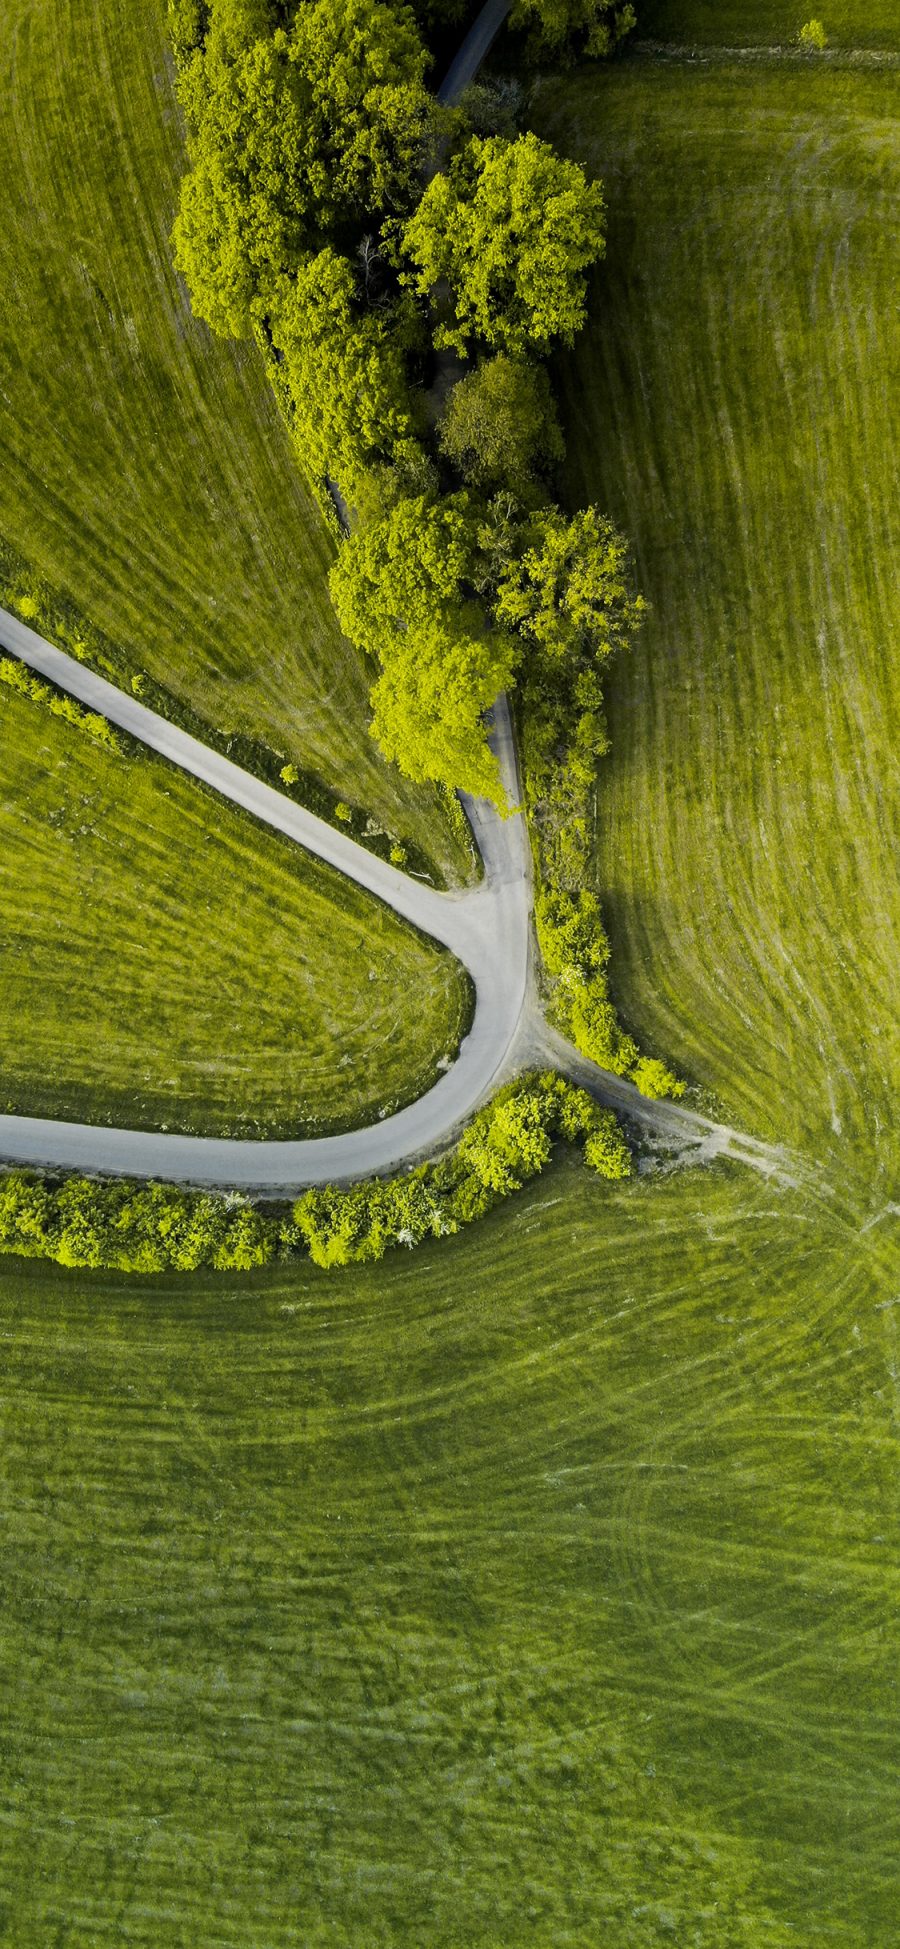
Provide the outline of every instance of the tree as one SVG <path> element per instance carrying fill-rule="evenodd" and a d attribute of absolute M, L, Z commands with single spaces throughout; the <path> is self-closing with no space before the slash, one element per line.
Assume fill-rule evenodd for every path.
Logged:
<path fill-rule="evenodd" d="M 490 627 L 471 582 L 477 523 L 465 493 L 435 501 L 424 495 L 401 500 L 384 519 L 356 532 L 342 548 L 329 582 L 343 631 L 382 666 L 373 690 L 373 732 L 383 749 L 411 778 L 435 780 L 504 803 L 498 768 L 487 741 L 482 715 L 511 680 L 519 652 L 514 637 Z"/>
<path fill-rule="evenodd" d="M 631 1176 L 631 1156 L 620 1127 L 612 1111 L 598 1113 L 594 1128 L 585 1143 L 584 1154 L 586 1162 L 595 1173 L 609 1180 L 620 1180 Z"/>
<path fill-rule="evenodd" d="M 515 140 L 473 138 L 452 162 L 448 173 L 434 175 L 403 235 L 403 251 L 413 268 L 404 275 L 421 295 L 430 294 L 443 279 L 449 285 L 452 316 L 436 328 L 435 344 L 452 347 L 465 357 L 473 338 L 520 358 L 533 349 L 545 351 L 557 337 L 570 344 L 584 321 L 587 274 L 604 254 L 604 200 L 600 183 L 589 182 L 579 165 L 562 157 L 529 132 Z"/>
<path fill-rule="evenodd" d="M 564 448 L 549 381 L 543 368 L 523 364 L 501 353 L 483 362 L 452 388 L 438 432 L 439 447 L 467 482 L 489 488 L 506 487 L 521 497 L 526 496 L 535 476 L 563 457 Z"/>
<path fill-rule="evenodd" d="M 528 30 L 528 51 L 538 59 L 568 51 L 594 58 L 607 57 L 636 24 L 636 15 L 632 6 L 624 0 L 514 0 L 511 16 L 511 26 Z"/>
<path fill-rule="evenodd" d="M 301 263 L 294 278 L 282 280 L 274 302 L 269 336 L 278 359 L 271 376 L 288 405 L 295 447 L 306 471 L 317 484 L 329 476 L 339 481 L 346 500 L 358 508 L 374 491 L 375 476 L 390 468 L 410 471 L 425 458 L 416 436 L 410 392 L 407 385 L 403 331 L 405 320 L 388 308 L 366 313 L 357 303 L 354 267 L 328 246 Z"/>
<path fill-rule="evenodd" d="M 220 335 L 243 336 L 252 322 L 268 318 L 278 277 L 296 270 L 301 257 L 319 248 L 332 232 L 354 236 L 362 222 L 405 213 L 415 197 L 421 153 L 436 114 L 423 80 L 427 57 L 409 13 L 376 0 L 307 0 L 285 29 L 264 0 L 213 0 L 205 36 L 195 45 L 190 37 L 203 29 L 203 17 L 180 8 L 175 23 L 179 46 L 189 52 L 179 75 L 179 93 L 189 122 L 192 169 L 184 181 L 173 236 L 177 264 L 189 283 L 194 308 Z"/>
<path fill-rule="evenodd" d="M 611 522 L 593 505 L 569 517 L 553 506 L 530 517 L 523 529 L 523 546 L 501 569 L 496 600 L 497 620 L 521 632 L 550 663 L 606 662 L 617 650 L 627 646 L 647 607 L 644 599 L 630 588 L 630 547 Z"/>

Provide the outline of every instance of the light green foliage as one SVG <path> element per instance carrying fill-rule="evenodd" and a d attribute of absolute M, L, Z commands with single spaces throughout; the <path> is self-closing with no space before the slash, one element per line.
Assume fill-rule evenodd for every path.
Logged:
<path fill-rule="evenodd" d="M 474 138 L 452 159 L 448 172 L 434 175 L 403 235 L 403 251 L 413 267 L 406 277 L 425 296 L 445 279 L 450 288 L 452 317 L 438 325 L 434 341 L 466 354 L 474 338 L 520 359 L 533 349 L 544 351 L 558 338 L 570 344 L 583 323 L 588 272 L 604 256 L 604 200 L 601 185 L 530 132 L 515 140 Z"/>
<path fill-rule="evenodd" d="M 549 1163 L 555 1138 L 590 1145 L 590 1167 L 602 1177 L 619 1178 L 630 1175 L 631 1156 L 614 1115 L 560 1075 L 549 1073 L 522 1078 L 504 1087 L 472 1121 L 455 1148 L 442 1159 L 393 1180 L 369 1180 L 343 1189 L 333 1186 L 309 1189 L 294 1206 L 294 1222 L 315 1263 L 327 1269 L 379 1259 L 394 1245 L 416 1246 L 428 1237 L 442 1238 L 483 1217 L 498 1201 L 517 1192 Z"/>
<path fill-rule="evenodd" d="M 642 1057 L 633 1038 L 622 1030 L 608 992 L 607 973 L 610 951 L 596 895 L 586 887 L 574 892 L 545 883 L 538 892 L 535 908 L 536 929 L 543 963 L 550 980 L 550 1005 L 555 1018 L 583 1055 L 616 1074 L 628 1077 L 647 1096 L 680 1096 L 685 1086 L 657 1059 Z"/>
<path fill-rule="evenodd" d="M 524 548 L 501 574 L 496 601 L 497 620 L 520 631 L 538 650 L 547 664 L 567 663 L 579 668 L 600 663 L 630 644 L 647 604 L 631 588 L 629 544 L 597 507 L 589 505 L 570 518 L 557 508 L 546 508 L 526 522 Z"/>
<path fill-rule="evenodd" d="M 801 27 L 798 38 L 800 46 L 807 50 L 824 50 L 828 44 L 828 38 L 823 23 L 818 18 L 812 18 Z"/>
<path fill-rule="evenodd" d="M 611 1111 L 607 1111 L 597 1120 L 597 1124 L 585 1142 L 584 1155 L 587 1165 L 599 1176 L 608 1180 L 620 1180 L 631 1175 L 631 1157 L 617 1120 Z"/>
<path fill-rule="evenodd" d="M 0 657 L 0 682 L 81 730 L 97 741 L 116 751 L 123 750 L 122 740 L 115 729 L 102 714 L 92 711 L 67 694 L 56 690 L 31 671 L 29 667 L 15 658 L 3 653 Z"/>
<path fill-rule="evenodd" d="M 138 760 L 115 752 L 0 683 L 0 940 L 3 944 L 0 1027 L 0 1112 L 238 1136 L 317 1135 L 371 1121 L 382 1108 L 413 1100 L 436 1079 L 469 1023 L 470 984 L 456 962 L 347 880 L 145 751 Z"/>
<path fill-rule="evenodd" d="M 365 506 L 377 489 L 374 477 L 390 468 L 412 471 L 423 456 L 415 434 L 402 339 L 404 312 L 396 318 L 388 308 L 364 312 L 357 301 L 355 268 L 329 246 L 301 263 L 294 277 L 282 281 L 272 301 L 270 337 L 279 359 L 270 361 L 270 376 L 286 402 L 293 440 L 300 462 L 317 487 L 328 477 L 339 482 L 345 499 L 353 507 Z"/>
<path fill-rule="evenodd" d="M 283 1245 L 284 1218 L 233 1194 L 226 1198 L 193 1193 L 157 1183 L 142 1185 L 74 1177 L 47 1184 L 22 1171 L 0 1174 L 0 1252 L 51 1259 L 68 1268 L 114 1268 L 129 1272 L 193 1271 L 203 1267 L 219 1271 L 244 1271 L 269 1263 Z"/>
<path fill-rule="evenodd" d="M 501 353 L 484 362 L 452 388 L 437 434 L 441 450 L 467 482 L 486 489 L 506 488 L 522 498 L 537 475 L 543 475 L 563 457 L 564 449 L 549 381 L 543 368 L 526 365 Z"/>
<path fill-rule="evenodd" d="M 511 26 L 529 30 L 528 52 L 537 60 L 562 53 L 572 53 L 595 58 L 607 57 L 635 27 L 637 18 L 634 8 L 624 0 L 514 0 L 511 16 Z"/>
<path fill-rule="evenodd" d="M 194 308 L 219 334 L 244 336 L 253 321 L 271 315 L 280 274 L 296 271 L 303 253 L 333 229 L 370 221 L 403 208 L 412 197 L 418 163 L 432 111 L 423 80 L 426 56 L 409 14 L 373 0 L 311 0 L 296 9 L 288 29 L 274 23 L 278 10 L 240 0 L 213 0 L 206 36 L 180 70 L 179 91 L 191 129 L 192 170 L 184 180 L 174 234 L 176 260 L 189 284 Z"/>
<path fill-rule="evenodd" d="M 355 533 L 342 548 L 329 583 L 341 625 L 351 639 L 382 665 L 382 671 L 373 688 L 373 731 L 383 751 L 411 778 L 436 780 L 503 803 L 498 767 L 488 745 L 482 716 L 512 679 L 519 648 L 511 634 L 491 628 L 471 581 L 478 523 L 465 493 L 436 500 L 421 496 L 401 500 L 383 520 Z"/>

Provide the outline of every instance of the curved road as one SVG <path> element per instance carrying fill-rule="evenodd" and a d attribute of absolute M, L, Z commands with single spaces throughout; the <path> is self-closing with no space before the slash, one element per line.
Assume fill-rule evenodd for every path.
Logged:
<path fill-rule="evenodd" d="M 50 644 L 15 616 L 0 609 L 0 645 L 143 743 L 336 868 L 455 954 L 471 974 L 475 992 L 474 1021 L 452 1069 L 415 1103 L 376 1124 L 343 1135 L 307 1140 L 249 1140 L 205 1138 L 0 1115 L 0 1157 L 9 1162 L 242 1188 L 271 1196 L 307 1185 L 384 1173 L 442 1148 L 502 1079 L 531 1064 L 552 1064 L 649 1130 L 667 1151 L 698 1162 L 727 1154 L 770 1176 L 792 1180 L 800 1167 L 784 1152 L 669 1102 L 651 1103 L 626 1082 L 585 1059 L 544 1021 L 537 997 L 531 951 L 531 860 L 526 825 L 520 812 L 503 819 L 490 804 L 461 797 L 484 862 L 485 880 L 476 890 L 441 894 L 408 877 Z M 508 798 L 515 805 L 519 795 L 513 733 L 506 698 L 498 700 L 492 734 Z"/>

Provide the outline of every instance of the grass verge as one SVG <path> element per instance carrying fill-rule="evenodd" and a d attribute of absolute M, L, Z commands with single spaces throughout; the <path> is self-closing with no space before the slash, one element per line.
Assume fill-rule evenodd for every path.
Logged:
<path fill-rule="evenodd" d="M 0 1100 L 9 1112 L 217 1134 L 317 1134 L 356 1126 L 419 1095 L 437 1077 L 439 1060 L 454 1053 L 469 1016 L 469 981 L 450 955 L 417 935 L 365 892 L 151 756 L 112 753 L 4 686 L 0 692 L 0 931 L 4 1003 L 0 1013 Z"/>

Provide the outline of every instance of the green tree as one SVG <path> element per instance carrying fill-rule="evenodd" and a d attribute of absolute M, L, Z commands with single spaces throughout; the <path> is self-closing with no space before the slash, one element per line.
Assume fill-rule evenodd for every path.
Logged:
<path fill-rule="evenodd" d="M 490 627 L 471 582 L 478 524 L 466 494 L 434 500 L 422 495 L 401 500 L 384 519 L 356 532 L 343 546 L 329 581 L 339 620 L 346 634 L 382 666 L 373 690 L 373 732 L 385 753 L 412 778 L 435 780 L 504 803 L 498 768 L 488 744 L 482 715 L 512 679 L 519 651 L 514 636 Z"/>
<path fill-rule="evenodd" d="M 524 28 L 528 33 L 528 51 L 536 59 L 568 52 L 595 58 L 607 57 L 636 24 L 636 15 L 632 6 L 624 0 L 514 0 L 510 20 L 513 28 Z"/>
<path fill-rule="evenodd" d="M 610 521 L 592 505 L 569 517 L 553 506 L 531 516 L 523 527 L 523 546 L 500 569 L 495 607 L 498 621 L 519 631 L 552 664 L 565 662 L 581 668 L 588 663 L 606 662 L 616 651 L 627 647 L 644 614 L 647 604 L 631 587 L 629 546 Z"/>
<path fill-rule="evenodd" d="M 403 252 L 413 268 L 404 274 L 422 296 L 430 294 L 446 279 L 452 315 L 437 327 L 434 342 L 466 354 L 473 338 L 520 358 L 532 350 L 545 351 L 557 337 L 570 344 L 584 321 L 587 275 L 604 254 L 604 200 L 600 183 L 588 181 L 580 165 L 558 156 L 551 146 L 528 133 L 515 140 L 473 138 L 451 163 L 448 173 L 434 175 L 403 234 Z"/>
<path fill-rule="evenodd" d="M 467 482 L 490 489 L 505 487 L 520 497 L 526 496 L 536 476 L 563 457 L 564 447 L 549 381 L 543 367 L 529 366 L 500 353 L 485 361 L 453 387 L 437 433 L 441 450 Z"/>
<path fill-rule="evenodd" d="M 173 234 L 176 262 L 188 281 L 194 308 L 220 335 L 243 336 L 254 321 L 267 321 L 280 275 L 291 273 L 334 232 L 354 235 L 361 222 L 405 212 L 414 198 L 420 157 L 436 112 L 422 80 L 427 59 L 410 14 L 375 0 L 312 0 L 297 8 L 289 28 L 275 23 L 265 0 L 213 0 L 205 38 L 191 50 L 179 75 L 179 92 L 189 122 L 192 169 L 184 180 Z M 196 29 L 197 16 L 177 15 L 181 47 Z"/>
<path fill-rule="evenodd" d="M 273 305 L 270 332 L 275 355 L 270 374 L 287 407 L 295 446 L 304 469 L 317 484 L 329 476 L 337 480 L 348 503 L 367 510 L 372 497 L 390 492 L 390 476 L 412 472 L 424 463 L 424 452 L 418 439 L 406 373 L 403 321 L 390 309 L 363 311 L 356 298 L 356 280 L 353 265 L 329 246 L 302 262 L 293 278 L 281 280 Z"/>

